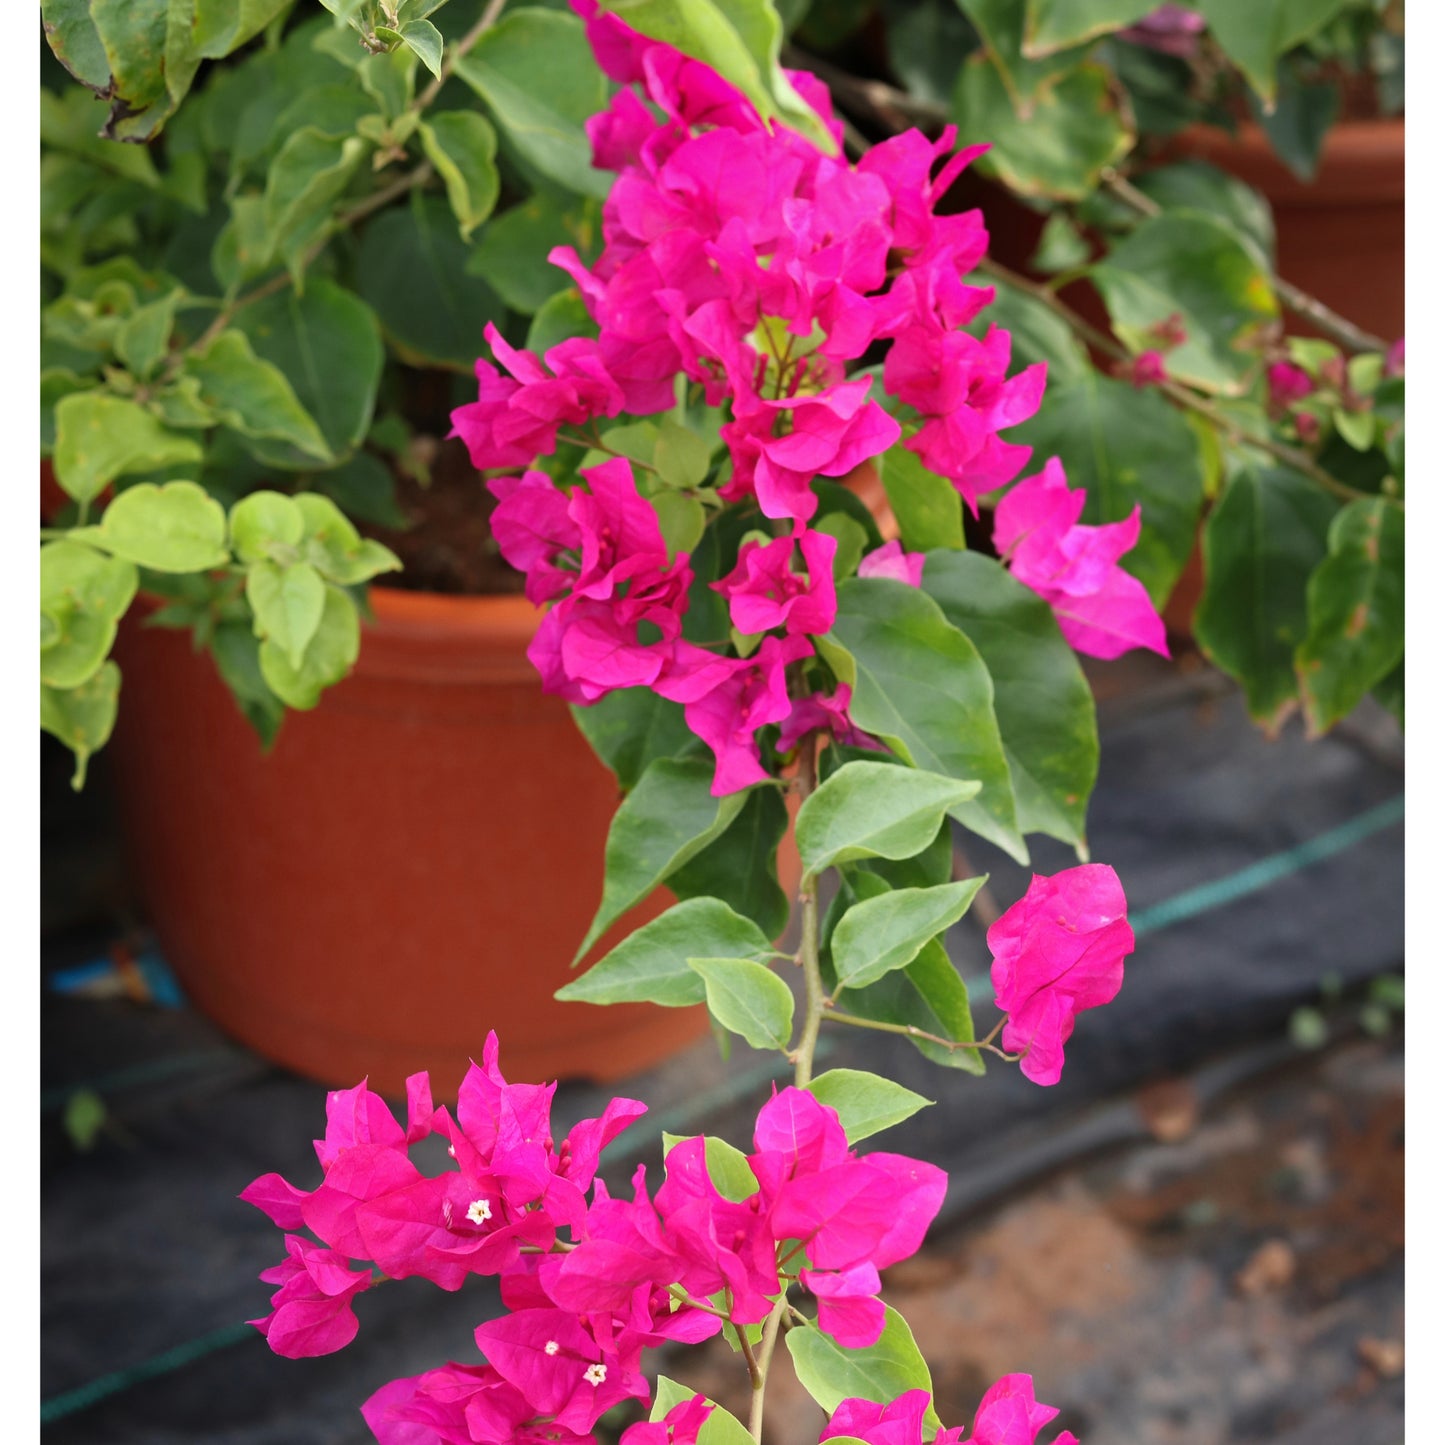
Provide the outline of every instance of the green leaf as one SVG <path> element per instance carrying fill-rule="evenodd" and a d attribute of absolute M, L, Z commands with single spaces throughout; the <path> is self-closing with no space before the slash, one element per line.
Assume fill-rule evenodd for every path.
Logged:
<path fill-rule="evenodd" d="M 667 886 L 680 899 L 698 896 L 715 896 L 752 921 L 769 937 L 778 938 L 788 925 L 791 901 L 778 883 L 777 850 L 787 830 L 788 812 L 779 790 L 766 787 L 751 790 L 739 814 L 719 837 L 667 877 Z"/>
<path fill-rule="evenodd" d="M 931 940 L 912 963 L 859 990 L 844 990 L 838 997 L 839 1006 L 845 1011 L 878 1021 L 915 1028 L 929 1034 L 959 1042 L 969 1042 L 976 1038 L 966 985 L 940 942 Z M 911 1037 L 915 1049 L 938 1065 L 982 1076 L 985 1070 L 980 1051 L 973 1049 L 950 1049 L 925 1038 Z M 865 894 L 876 888 L 882 881 L 860 873 L 853 876 L 850 893 Z"/>
<path fill-rule="evenodd" d="M 738 791 L 718 800 L 710 792 L 714 769 L 711 759 L 685 759 L 658 759 L 651 762 L 612 820 L 605 852 L 606 867 L 602 901 L 573 962 L 582 957 L 608 927 L 726 829 L 743 807 L 747 791 Z"/>
<path fill-rule="evenodd" d="M 1013 110 L 1022 122 L 1030 119 L 1041 96 L 1084 55 L 1086 46 L 1072 48 L 1039 58 L 1030 58 L 1024 54 L 1026 7 L 1024 0 L 957 0 L 958 6 L 972 23 L 982 44 L 977 58 L 986 61 L 995 69 Z"/>
<path fill-rule="evenodd" d="M 1236 236 L 1255 246 L 1264 262 L 1272 269 L 1276 250 L 1274 219 L 1268 200 L 1258 191 L 1243 181 L 1203 161 L 1189 160 L 1147 171 L 1136 179 L 1136 186 L 1166 211 L 1204 212 L 1231 229 Z"/>
<path fill-rule="evenodd" d="M 286 705 L 299 710 L 308 710 L 316 706 L 324 689 L 343 678 L 355 663 L 360 650 L 360 628 L 356 607 L 351 598 L 337 586 L 326 585 L 321 620 L 309 641 L 299 664 L 293 664 L 284 649 L 269 636 L 262 641 L 259 652 L 260 669 L 268 686 Z"/>
<path fill-rule="evenodd" d="M 977 795 L 980 784 L 882 762 L 854 761 L 847 763 L 819 786 L 801 805 L 796 824 L 796 839 L 805 874 L 815 877 L 827 868 L 859 859 L 877 857 L 900 859 L 911 857 L 933 843 L 945 815 Z"/>
<path fill-rule="evenodd" d="M 706 529 L 706 514 L 700 500 L 675 491 L 661 491 L 647 499 L 657 515 L 660 529 L 670 557 L 674 558 L 680 553 L 690 553 L 696 546 Z"/>
<path fill-rule="evenodd" d="M 91 17 L 89 0 L 42 0 L 41 10 L 44 33 L 55 56 L 72 76 L 98 93 L 104 91 L 110 82 L 110 66 L 94 22 Z"/>
<path fill-rule="evenodd" d="M 709 1011 L 725 1027 L 758 1049 L 785 1049 L 791 1037 L 795 1000 L 787 985 L 764 965 L 747 959 L 689 957 L 686 965 L 703 978 Z"/>
<path fill-rule="evenodd" d="M 825 1412 L 830 1413 L 846 1398 L 858 1398 L 888 1404 L 910 1389 L 925 1389 L 932 1397 L 932 1381 L 928 1367 L 905 1320 L 893 1307 L 885 1306 L 885 1326 L 877 1343 L 864 1349 L 845 1349 L 812 1325 L 790 1329 L 784 1338 L 800 1382 Z M 930 1435 L 941 1427 L 931 1402 L 924 1418 L 924 1434 Z"/>
<path fill-rule="evenodd" d="M 1049 605 L 992 559 L 975 553 L 932 552 L 926 560 L 923 585 L 949 622 L 970 638 L 988 668 L 994 687 L 994 708 L 1017 801 L 1019 827 L 1023 832 L 1041 831 L 1081 849 L 1085 843 L 1085 815 L 1098 770 L 1099 746 L 1093 693 L 1075 654 L 1062 635 Z"/>
<path fill-rule="evenodd" d="M 341 197 L 369 147 L 359 136 L 340 137 L 329 135 L 319 127 L 307 126 L 292 132 L 268 168 L 264 197 L 264 220 L 275 250 L 284 257 L 298 282 L 305 250 L 329 220 L 334 203 Z"/>
<path fill-rule="evenodd" d="M 68 1137 L 78 1151 L 87 1152 L 94 1147 L 108 1120 L 108 1109 L 102 1097 L 91 1089 L 81 1088 L 71 1093 L 66 1100 L 62 1115 L 62 1124 Z"/>
<path fill-rule="evenodd" d="M 424 18 L 401 24 L 399 33 L 402 41 L 421 61 L 434 77 L 440 78 L 443 44 L 442 35 L 435 25 Z"/>
<path fill-rule="evenodd" d="M 591 167 L 591 148 L 584 129 L 585 121 L 607 105 L 607 80 L 593 58 L 582 22 L 572 14 L 526 7 L 507 14 L 455 63 L 454 72 L 483 98 L 496 121 L 518 152 L 544 175 L 579 194 L 606 197 L 613 178 Z"/>
<path fill-rule="evenodd" d="M 664 1160 L 674 1146 L 689 1138 L 702 1137 L 704 1141 L 704 1154 L 709 1178 L 722 1196 L 734 1202 L 743 1202 L 759 1192 L 759 1185 L 745 1154 L 723 1139 L 713 1136 L 677 1136 L 664 1132 L 662 1137 L 663 1141 Z"/>
<path fill-rule="evenodd" d="M 280 370 L 290 384 L 300 406 L 318 426 L 331 457 L 341 457 L 362 443 L 370 427 L 385 356 L 377 316 L 357 294 L 327 279 L 312 278 L 303 293 L 290 288 L 242 308 L 234 325 L 248 337 L 256 356 Z M 315 467 L 316 455 L 299 446 L 266 439 L 253 448 L 267 462 L 294 470 Z"/>
<path fill-rule="evenodd" d="M 1145 220 L 1092 269 L 1091 278 L 1105 300 L 1115 332 L 1135 353 L 1158 347 L 1158 327 L 1176 315 L 1187 333 L 1184 342 L 1169 351 L 1166 363 L 1170 376 L 1212 391 L 1238 396 L 1258 363 L 1257 340 L 1262 327 L 1277 320 L 1280 311 L 1263 258 L 1227 226 L 1204 212 L 1175 211 Z"/>
<path fill-rule="evenodd" d="M 1308 590 L 1309 633 L 1296 651 L 1295 664 L 1303 695 L 1305 715 L 1311 735 L 1321 734 L 1352 711 L 1370 689 L 1390 674 L 1404 656 L 1404 511 L 1386 498 L 1366 498 L 1350 503 L 1333 518 L 1328 534 L 1329 554 L 1310 575 Z"/>
<path fill-rule="evenodd" d="M 299 547 L 306 529 L 305 516 L 292 498 L 272 490 L 259 490 L 246 496 L 231 509 L 229 521 L 230 540 L 238 558 L 245 563 L 252 563 Z"/>
<path fill-rule="evenodd" d="M 1338 506 L 1312 481 L 1286 468 L 1250 468 L 1236 474 L 1209 515 L 1203 534 L 1205 589 L 1194 617 L 1194 634 L 1209 660 L 1242 684 L 1251 716 L 1274 732 L 1299 700 L 1299 685 L 1294 669 L 1295 652 L 1308 631 L 1307 581 L 1326 554 L 1329 526 Z"/>
<path fill-rule="evenodd" d="M 495 131 L 482 115 L 468 111 L 448 111 L 435 114 L 420 126 L 423 149 L 444 180 L 452 210 L 457 219 L 462 237 L 469 238 L 473 230 L 492 213 L 500 192 L 500 181 L 495 162 L 497 140 Z"/>
<path fill-rule="evenodd" d="M 1011 356 L 1014 366 L 1021 367 L 1042 361 L 1048 364 L 1048 380 L 1051 388 L 1092 374 L 1093 368 L 1086 351 L 1067 323 L 1036 298 L 1004 282 L 994 282 L 995 298 L 971 329 L 981 337 L 991 325 L 1010 331 L 1012 342 Z"/>
<path fill-rule="evenodd" d="M 572 707 L 572 717 L 600 760 L 615 774 L 623 791 L 631 791 L 648 765 L 656 759 L 673 757 L 692 746 L 695 738 L 685 721 L 682 706 L 660 697 L 647 687 L 614 690 L 593 705 Z"/>
<path fill-rule="evenodd" d="M 1405 725 L 1405 667 L 1403 657 L 1400 663 L 1384 678 L 1373 687 L 1372 694 L 1394 717 L 1403 732 Z"/>
<path fill-rule="evenodd" d="M 396 478 L 386 464 L 370 452 L 357 452 L 339 467 L 310 476 L 309 485 L 330 498 L 350 517 L 391 529 L 405 529 L 410 523 L 398 504 Z"/>
<path fill-rule="evenodd" d="M 879 469 L 888 500 L 900 527 L 902 544 L 906 549 L 923 551 L 943 547 L 961 549 L 965 546 L 962 519 L 962 498 L 949 481 L 928 470 L 914 453 L 899 442 L 880 460 Z"/>
<path fill-rule="evenodd" d="M 299 562 L 286 565 L 263 559 L 255 562 L 248 568 L 246 594 L 254 612 L 257 635 L 279 648 L 293 672 L 301 670 L 306 649 L 320 626 L 326 599 L 326 585 L 318 572 L 307 563 Z"/>
<path fill-rule="evenodd" d="M 58 482 L 72 498 L 83 503 L 95 499 L 117 476 L 201 460 L 203 450 L 194 439 L 170 432 L 138 404 L 100 391 L 85 391 L 62 396 L 55 406 L 56 431 L 54 466 Z"/>
<path fill-rule="evenodd" d="M 713 1407 L 697 1434 L 697 1445 L 750 1445 L 751 1437 L 746 1428 L 729 1412 L 713 1402 Z M 672 1408 L 700 1392 L 659 1375 L 650 1420 L 658 1421 Z M 761 1326 L 744 1326 L 750 1331 L 758 1330 Z"/>
<path fill-rule="evenodd" d="M 1280 86 L 1274 111 L 1267 112 L 1255 102 L 1256 119 L 1265 132 L 1275 153 L 1298 179 L 1305 182 L 1313 181 L 1318 170 L 1323 142 L 1338 117 L 1341 99 L 1340 87 L 1336 81 L 1301 82 L 1286 74 Z"/>
<path fill-rule="evenodd" d="M 837 148 L 820 120 L 789 82 L 779 63 L 783 28 L 776 8 L 765 0 L 605 0 L 600 9 L 614 14 L 639 33 L 661 41 L 702 62 L 741 90 L 765 120 L 779 117 L 831 155 Z"/>
<path fill-rule="evenodd" d="M 469 251 L 460 236 L 448 203 L 439 197 L 415 193 L 409 205 L 388 208 L 373 218 L 364 230 L 357 265 L 357 288 L 374 310 L 382 326 L 404 359 L 417 364 L 442 363 L 471 374 L 487 322 L 502 322 L 506 308 L 484 283 L 465 273 Z"/>
<path fill-rule="evenodd" d="M 1070 217 L 1060 210 L 1050 214 L 1044 225 L 1038 245 L 1030 262 L 1030 268 L 1037 272 L 1052 274 L 1078 269 L 1086 265 L 1091 258 L 1091 247 Z"/>
<path fill-rule="evenodd" d="M 817 519 L 813 530 L 832 536 L 837 544 L 834 554 L 832 569 L 835 580 L 840 581 L 854 574 L 868 544 L 868 538 L 864 529 L 854 518 L 843 512 L 831 512 Z"/>
<path fill-rule="evenodd" d="M 467 264 L 468 273 L 480 276 L 514 309 L 528 315 L 535 314 L 550 297 L 570 285 L 570 278 L 547 259 L 552 248 L 571 244 L 586 261 L 594 256 L 599 231 L 593 202 L 581 202 L 538 192 L 490 219 Z"/>
<path fill-rule="evenodd" d="M 278 17 L 287 8 L 288 0 L 195 0 L 191 44 L 200 57 L 216 59 L 230 54 Z"/>
<path fill-rule="evenodd" d="M 834 969 L 840 988 L 861 988 L 912 962 L 926 944 L 962 918 L 987 876 L 926 888 L 901 889 L 858 902 L 843 915 L 832 934 L 831 947 Z"/>
<path fill-rule="evenodd" d="M 1203 499 L 1203 464 L 1198 439 L 1185 418 L 1161 396 L 1091 372 L 1057 385 L 1052 381 L 1039 412 L 1012 432 L 1012 439 L 1033 445 L 1036 457 L 1059 456 L 1073 487 L 1086 487 L 1089 499 L 1082 518 L 1091 525 L 1127 518 L 1136 503 L 1143 509 L 1140 542 L 1120 561 L 1124 568 L 1144 582 L 1156 607 L 1163 607 L 1193 548 Z"/>
<path fill-rule="evenodd" d="M 314 493 L 303 493 L 293 499 L 305 522 L 304 542 L 306 559 L 326 577 L 342 586 L 353 586 L 386 571 L 400 570 L 402 564 L 390 550 L 372 539 L 363 539 L 331 500 Z"/>
<path fill-rule="evenodd" d="M 992 679 L 974 643 L 948 622 L 936 603 L 923 592 L 891 579 L 855 579 L 838 588 L 838 610 L 829 639 L 851 658 L 853 686 L 850 713 L 857 726 L 883 740 L 905 761 L 931 772 L 982 783 L 978 797 L 950 808 L 952 817 L 1025 863 L 1029 854 L 1019 831 L 1013 788 L 994 710 Z"/>
<path fill-rule="evenodd" d="M 1110 34 L 1131 24 L 1157 7 L 1156 0 L 1028 0 L 1024 32 L 1023 49 L 1027 56 L 1041 56 Z"/>
<path fill-rule="evenodd" d="M 411 106 L 415 95 L 416 54 L 407 47 L 367 56 L 357 66 L 357 76 L 363 89 L 381 110 L 381 118 L 386 124 L 395 121 Z"/>
<path fill-rule="evenodd" d="M 1319 29 L 1344 7 L 1348 0 L 1199 0 L 1197 8 L 1208 21 L 1210 33 L 1267 105 L 1274 104 L 1277 61 L 1281 55 Z"/>
<path fill-rule="evenodd" d="M 76 541 L 61 540 L 44 544 L 40 552 L 40 598 L 42 622 L 41 682 L 56 689 L 75 689 L 98 671 L 113 645 L 118 623 L 133 599 L 138 585 L 136 568 L 128 561 L 106 556 Z"/>
<path fill-rule="evenodd" d="M 845 1068 L 828 1070 L 812 1080 L 807 1088 L 819 1101 L 837 1111 L 850 1146 L 903 1121 L 934 1102 L 891 1080 L 869 1072 Z"/>
<path fill-rule="evenodd" d="M 219 333 L 203 351 L 191 351 L 186 354 L 185 370 L 200 382 L 202 403 L 214 409 L 224 424 L 247 438 L 282 440 L 323 463 L 334 460 L 326 439 L 298 399 L 286 375 L 276 366 L 256 355 L 245 332 L 234 328 Z"/>
<path fill-rule="evenodd" d="M 193 481 L 173 481 L 160 486 L 145 482 L 127 488 L 109 503 L 99 525 L 74 530 L 71 535 L 140 566 L 167 573 L 198 572 L 222 566 L 228 562 L 226 514 L 219 504 Z"/>
<path fill-rule="evenodd" d="M 749 957 L 758 962 L 772 955 L 772 943 L 755 925 L 715 898 L 696 898 L 679 903 L 628 936 L 588 970 L 556 992 L 558 1000 L 605 1004 L 634 1001 L 677 1007 L 704 1002 L 705 990 L 701 977 L 687 966 L 687 959 L 704 953 L 719 957 Z"/>
<path fill-rule="evenodd" d="M 953 871 L 953 833 L 951 821 L 945 817 L 931 843 L 922 851 L 909 858 L 898 860 L 868 859 L 858 861 L 855 869 L 865 870 L 886 881 L 891 888 L 931 887 L 952 881 Z"/>
<path fill-rule="evenodd" d="M 76 759 L 76 767 L 71 786 L 78 791 L 84 785 L 88 759 L 108 742 L 115 722 L 121 678 L 119 667 L 112 661 L 106 661 L 92 676 L 75 688 L 59 689 L 41 684 L 41 727 L 70 748 Z"/>
<path fill-rule="evenodd" d="M 997 67 L 982 52 L 968 58 L 959 73 L 951 108 L 962 146 L 988 139 L 993 147 L 975 164 L 985 173 L 995 177 L 1021 195 L 1058 200 L 1081 200 L 1098 185 L 1102 172 L 1129 152 L 1135 140 L 1132 118 L 1120 106 L 1105 66 L 1084 62 L 1039 90 L 1024 115 L 1019 114 Z"/>
<path fill-rule="evenodd" d="M 182 293 L 173 292 L 135 310 L 116 334 L 116 354 L 125 365 L 139 377 L 148 377 L 165 356 L 174 322 L 174 313 Z"/>
<path fill-rule="evenodd" d="M 264 747 L 270 748 L 284 719 L 284 705 L 267 684 L 260 668 L 260 643 L 251 626 L 239 621 L 222 621 L 215 628 L 208 644 L 218 672 L 231 692 L 242 714 L 257 732 Z"/>
<path fill-rule="evenodd" d="M 570 287 L 554 294 L 537 312 L 529 328 L 526 338 L 526 349 L 543 356 L 548 350 L 566 340 L 581 336 L 596 337 L 598 328 L 576 288 Z"/>
<path fill-rule="evenodd" d="M 670 486 L 681 488 L 697 488 L 704 482 L 710 469 L 712 445 L 695 431 L 670 419 L 664 419 L 660 425 L 653 460 L 662 480 Z"/>

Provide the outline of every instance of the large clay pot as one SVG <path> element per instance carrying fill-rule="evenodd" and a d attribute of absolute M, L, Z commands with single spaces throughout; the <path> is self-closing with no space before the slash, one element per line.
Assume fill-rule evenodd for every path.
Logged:
<path fill-rule="evenodd" d="M 1299 181 L 1275 156 L 1263 131 L 1254 124 L 1241 125 L 1236 135 L 1211 127 L 1192 127 L 1170 143 L 1169 159 L 1195 156 L 1233 174 L 1265 194 L 1273 211 L 1276 224 L 1279 274 L 1354 323 L 1389 341 L 1403 334 L 1405 327 L 1404 253 L 1405 219 L 1404 118 L 1344 120 L 1326 135 L 1317 176 L 1310 182 Z M 1290 330 L 1308 331 L 1308 324 L 1292 316 Z"/>
<path fill-rule="evenodd" d="M 543 695 L 524 652 L 539 615 L 522 597 L 446 597 L 375 587 L 358 666 L 312 713 L 288 714 L 273 752 L 266 756 L 206 657 L 194 655 L 186 633 L 140 626 L 133 608 L 117 646 L 125 691 L 112 747 L 130 863 L 165 955 L 197 1007 L 257 1052 L 329 1084 L 348 1085 L 369 1074 L 373 1086 L 396 1094 L 408 1073 L 429 1068 L 439 1095 L 454 1089 L 491 1028 L 498 1031 L 506 1074 L 517 1081 L 579 1075 L 611 1080 L 656 1062 L 706 1029 L 705 1011 L 557 1003 L 553 998 L 601 894 L 605 835 L 619 800 L 615 780 L 595 758 L 560 701 Z M 668 902 L 661 892 L 611 930 L 594 957 Z"/>

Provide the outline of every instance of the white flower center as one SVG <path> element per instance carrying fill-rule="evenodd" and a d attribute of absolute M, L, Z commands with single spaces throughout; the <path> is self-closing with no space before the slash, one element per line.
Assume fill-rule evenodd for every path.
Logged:
<path fill-rule="evenodd" d="M 587 1368 L 584 1374 L 584 1378 L 593 1385 L 599 1385 L 605 1381 L 607 1374 L 605 1364 L 595 1363 Z"/>
<path fill-rule="evenodd" d="M 554 1340 L 548 1340 L 544 1347 L 544 1353 L 549 1356 L 555 1356 L 558 1352 L 560 1347 L 558 1342 Z"/>
<path fill-rule="evenodd" d="M 454 1145 L 448 1145 L 447 1152 L 450 1157 L 455 1159 L 457 1157 L 456 1153 L 456 1149 Z"/>
<path fill-rule="evenodd" d="M 474 1224 L 480 1224 L 489 1220 L 493 1216 L 489 1200 L 485 1198 L 478 1198 L 470 1203 L 467 1210 L 467 1219 Z"/>

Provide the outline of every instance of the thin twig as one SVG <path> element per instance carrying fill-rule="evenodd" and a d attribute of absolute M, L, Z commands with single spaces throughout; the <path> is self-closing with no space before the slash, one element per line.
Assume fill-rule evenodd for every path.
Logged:
<path fill-rule="evenodd" d="M 457 61 L 465 56 L 475 45 L 482 35 L 495 25 L 507 0 L 489 0 L 488 4 L 475 25 L 447 50 L 438 74 L 413 102 L 411 109 L 419 113 L 426 110 L 433 102 L 453 72 Z"/>
<path fill-rule="evenodd" d="M 950 1051 L 968 1050 L 989 1052 L 1009 1062 L 1015 1062 L 1022 1056 L 1006 1053 L 987 1040 L 977 1041 L 957 1041 L 925 1031 L 913 1025 L 897 1024 L 863 1018 L 829 1008 L 826 1017 L 842 1024 L 901 1035 L 911 1039 L 933 1043 Z"/>

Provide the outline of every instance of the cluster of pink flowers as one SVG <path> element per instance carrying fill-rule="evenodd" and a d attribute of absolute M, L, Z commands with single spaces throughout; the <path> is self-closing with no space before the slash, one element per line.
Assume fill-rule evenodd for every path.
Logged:
<path fill-rule="evenodd" d="M 631 1201 L 612 1198 L 596 1175 L 601 1152 L 646 1106 L 621 1097 L 556 1143 L 549 1123 L 554 1086 L 509 1085 L 498 1070 L 496 1035 L 489 1035 L 480 1067 L 474 1063 L 462 1084 L 455 1113 L 433 1106 L 426 1074 L 409 1079 L 406 1127 L 365 1083 L 328 1096 L 326 1136 L 315 1144 L 324 1179 L 308 1192 L 271 1173 L 254 1181 L 242 1194 L 286 1232 L 287 1260 L 261 1277 L 278 1285 L 269 1315 L 254 1322 L 277 1353 L 297 1358 L 340 1350 L 358 1333 L 353 1301 L 374 1279 L 420 1276 L 455 1291 L 472 1275 L 498 1275 L 507 1313 L 475 1330 L 484 1365 L 450 1364 L 383 1388 L 366 1406 L 366 1417 L 384 1444 L 430 1438 L 407 1430 L 424 1425 L 446 1440 L 502 1442 L 544 1434 L 550 1440 L 587 1439 L 601 1414 L 623 1400 L 649 1398 L 642 1353 L 668 1340 L 698 1342 L 733 1324 L 758 1323 L 793 1278 L 816 1296 L 819 1328 L 850 1349 L 874 1343 L 884 1326 L 879 1270 L 915 1253 L 943 1200 L 947 1177 L 933 1165 L 894 1154 L 853 1155 L 835 1111 L 796 1087 L 778 1092 L 759 1113 L 750 1163 L 758 1188 L 741 1202 L 723 1196 L 709 1175 L 703 1138 L 682 1141 L 668 1155 L 665 1183 L 650 1199 L 640 1167 Z M 408 1157 L 411 1147 L 432 1133 L 445 1137 L 455 1167 L 428 1177 Z"/>
<path fill-rule="evenodd" d="M 1035 1400 L 1032 1377 L 1021 1372 L 1003 1377 L 987 1390 L 975 1415 L 973 1429 L 965 1439 L 963 1426 L 937 1430 L 931 1445 L 1034 1445 L 1042 1429 L 1060 1414 L 1058 1410 Z M 870 1445 L 924 1445 L 923 1423 L 930 1401 L 927 1391 L 919 1389 L 907 1392 L 885 1405 L 862 1399 L 843 1399 L 821 1433 L 819 1445 L 836 1437 L 859 1439 Z M 1054 1445 L 1079 1445 L 1076 1435 L 1066 1430 L 1055 1438 Z"/>

